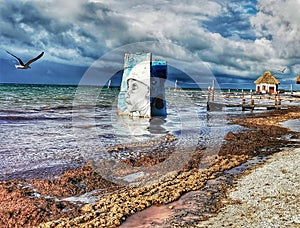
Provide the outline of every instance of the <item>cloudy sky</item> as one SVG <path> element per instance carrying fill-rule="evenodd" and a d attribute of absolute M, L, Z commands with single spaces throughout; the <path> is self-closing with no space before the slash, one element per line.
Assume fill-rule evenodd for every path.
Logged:
<path fill-rule="evenodd" d="M 300 72 L 300 16 L 298 12 L 300 5 L 300 0 L 192 0 L 154 0 L 150 1 L 138 0 L 95 0 L 91 1 L 85 0 L 0 0 L 0 83 L 40 83 L 63 84 L 77 84 L 90 67 L 105 56 L 113 57 L 118 49 L 134 51 L 134 47 L 145 48 L 160 57 L 166 55 L 169 63 L 173 57 L 176 61 L 172 67 L 180 69 L 191 69 L 194 61 L 198 61 L 209 70 L 223 87 L 230 87 L 238 84 L 246 87 L 253 86 L 253 81 L 266 70 L 270 70 L 281 82 L 281 86 L 290 86 Z M 7 54 L 5 49 L 26 60 L 35 56 L 45 50 L 45 55 L 39 60 L 32 64 L 32 69 L 26 70 L 16 70 L 14 66 L 17 62 L 13 57 Z M 105 69 L 112 67 L 110 72 L 118 71 L 120 58 L 108 58 Z M 167 44 L 155 49 L 153 41 Z M 99 75 L 104 68 L 100 66 Z M 286 68 L 284 72 L 279 71 Z"/>

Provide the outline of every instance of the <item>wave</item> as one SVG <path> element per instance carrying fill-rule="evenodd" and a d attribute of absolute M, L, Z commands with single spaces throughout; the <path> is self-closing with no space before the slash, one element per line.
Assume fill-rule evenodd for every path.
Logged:
<path fill-rule="evenodd" d="M 45 116 L 41 115 L 41 116 L 36 115 L 32 116 L 28 115 L 27 116 L 19 115 L 10 115 L 6 116 L 0 116 L 0 122 L 5 122 L 5 121 L 9 122 L 16 121 L 22 121 L 45 120 L 69 120 L 72 118 L 68 117 L 62 117 L 64 116 L 59 117 L 55 116 Z"/>

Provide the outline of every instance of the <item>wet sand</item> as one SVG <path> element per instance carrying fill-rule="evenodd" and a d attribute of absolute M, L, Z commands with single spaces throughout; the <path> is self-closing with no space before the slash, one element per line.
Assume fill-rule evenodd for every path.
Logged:
<path fill-rule="evenodd" d="M 254 158 L 261 157 L 262 159 L 269 155 L 280 151 L 284 148 L 293 148 L 299 146 L 298 141 L 291 141 L 292 138 L 299 138 L 299 134 L 282 127 L 279 123 L 289 119 L 300 119 L 300 108 L 292 108 L 288 110 L 278 110 L 266 113 L 250 114 L 244 118 L 237 118 L 231 119 L 232 123 L 247 127 L 249 130 L 238 133 L 229 132 L 225 138 L 226 142 L 222 146 L 219 153 L 207 168 L 199 170 L 199 161 L 201 157 L 201 148 L 197 149 L 191 162 L 182 169 L 172 173 L 154 183 L 140 187 L 126 186 L 119 186 L 106 180 L 88 164 L 83 167 L 68 171 L 58 178 L 50 180 L 9 180 L 0 182 L 0 226 L 13 227 L 35 226 L 46 227 L 84 226 L 91 225 L 102 227 L 114 227 L 118 226 L 129 227 L 131 223 L 136 227 L 140 226 L 144 227 L 151 226 L 165 227 L 172 226 L 195 226 L 203 221 L 207 221 L 219 213 L 226 203 L 222 200 L 235 182 L 235 178 L 253 165 L 244 166 L 244 163 Z M 149 158 L 142 157 L 125 163 L 134 166 L 150 166 L 164 159 L 165 154 L 154 154 Z M 101 199 L 95 203 L 89 203 L 77 201 L 76 203 L 68 201 L 66 197 L 81 195 L 95 190 L 94 197 Z"/>

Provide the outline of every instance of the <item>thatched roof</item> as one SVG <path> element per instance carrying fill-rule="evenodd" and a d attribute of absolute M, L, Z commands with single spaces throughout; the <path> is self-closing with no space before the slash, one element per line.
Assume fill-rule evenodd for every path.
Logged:
<path fill-rule="evenodd" d="M 253 82 L 256 84 L 260 84 L 264 83 L 269 84 L 280 84 L 280 82 L 276 79 L 274 75 L 272 75 L 270 71 L 267 71 L 262 75 L 255 81 Z"/>
<path fill-rule="evenodd" d="M 296 80 L 296 84 L 300 84 L 300 76 L 299 74 Z"/>

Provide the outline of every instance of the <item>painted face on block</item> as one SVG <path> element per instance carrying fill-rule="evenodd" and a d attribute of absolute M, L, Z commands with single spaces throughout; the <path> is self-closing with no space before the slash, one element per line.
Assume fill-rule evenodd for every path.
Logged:
<path fill-rule="evenodd" d="M 143 110 L 149 106 L 150 98 L 149 100 L 150 93 L 149 86 L 148 86 L 141 82 L 134 79 L 130 79 L 127 81 L 128 89 L 126 93 L 126 102 L 128 112 L 141 111 Z"/>

